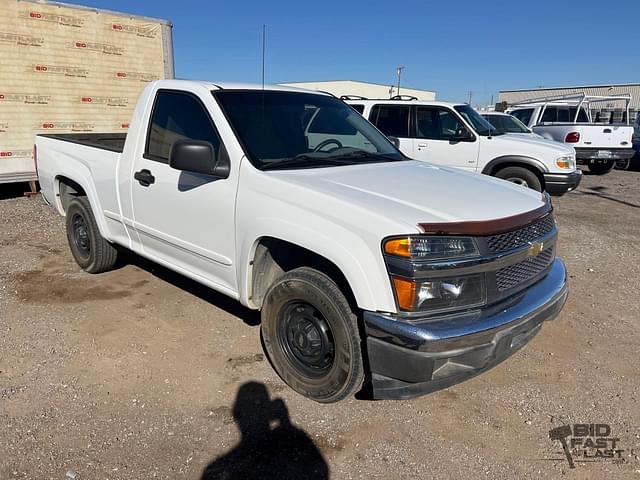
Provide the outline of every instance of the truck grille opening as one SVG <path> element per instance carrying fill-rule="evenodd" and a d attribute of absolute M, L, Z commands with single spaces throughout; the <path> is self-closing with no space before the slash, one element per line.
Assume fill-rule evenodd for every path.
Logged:
<path fill-rule="evenodd" d="M 548 215 L 544 218 L 537 222 L 522 228 L 509 232 L 488 237 L 487 244 L 489 251 L 493 253 L 499 253 L 511 250 L 522 246 L 545 235 L 554 229 L 554 221 L 552 215 Z"/>
<path fill-rule="evenodd" d="M 553 247 L 550 247 L 541 252 L 538 256 L 529 258 L 516 264 L 497 270 L 495 274 L 496 278 L 497 289 L 501 292 L 515 287 L 533 278 L 545 270 L 551 263 L 554 256 Z"/>

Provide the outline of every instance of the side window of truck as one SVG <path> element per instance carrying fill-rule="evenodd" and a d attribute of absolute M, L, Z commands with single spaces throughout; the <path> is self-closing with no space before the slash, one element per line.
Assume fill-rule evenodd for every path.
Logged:
<path fill-rule="evenodd" d="M 410 138 L 409 130 L 410 106 L 398 105 L 375 105 L 372 109 L 369 120 L 381 131 L 386 135 L 402 138 Z"/>
<path fill-rule="evenodd" d="M 556 107 L 549 107 L 548 105 L 544 111 L 541 118 L 540 117 L 539 123 L 545 123 L 556 122 L 558 117 L 558 112 Z"/>
<path fill-rule="evenodd" d="M 148 132 L 145 150 L 145 158 L 165 163 L 168 162 L 169 153 L 174 142 L 180 139 L 187 139 L 209 141 L 218 153 L 220 145 L 220 139 L 209 115 L 201 101 L 195 96 L 185 92 L 161 90 L 157 93 Z"/>
<path fill-rule="evenodd" d="M 364 105 L 360 104 L 351 104 L 350 106 L 358 112 L 358 113 L 363 114 L 364 110 Z"/>
<path fill-rule="evenodd" d="M 524 109 L 521 109 L 511 112 L 511 114 L 523 123 L 528 126 L 534 109 L 532 108 L 528 108 Z"/>

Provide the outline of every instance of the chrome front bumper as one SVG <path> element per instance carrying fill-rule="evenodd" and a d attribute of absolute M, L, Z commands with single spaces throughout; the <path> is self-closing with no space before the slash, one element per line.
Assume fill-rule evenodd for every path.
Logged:
<path fill-rule="evenodd" d="M 553 319 L 561 311 L 568 295 L 565 266 L 561 260 L 555 259 L 547 275 L 525 290 L 492 306 L 460 314 L 425 319 L 413 318 L 409 321 L 396 319 L 391 315 L 372 312 L 364 312 L 364 320 L 367 337 L 367 353 L 371 371 L 374 397 L 380 399 L 398 399 L 414 397 L 450 386 L 491 368 L 510 356 L 534 337 L 544 321 Z"/>

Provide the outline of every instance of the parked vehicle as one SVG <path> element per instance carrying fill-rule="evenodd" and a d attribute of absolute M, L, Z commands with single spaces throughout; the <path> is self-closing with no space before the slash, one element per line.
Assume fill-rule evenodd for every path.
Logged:
<path fill-rule="evenodd" d="M 511 106 L 507 111 L 543 137 L 570 145 L 575 148 L 578 164 L 589 165 L 589 170 L 595 174 L 604 174 L 609 172 L 617 161 L 627 162 L 633 155 L 632 143 L 633 127 L 627 122 L 623 124 L 606 124 L 592 123 L 590 105 L 599 102 L 625 102 L 626 114 L 624 118 L 629 119 L 629 110 L 630 96 L 596 96 L 581 94 L 549 97 L 522 102 Z"/>
<path fill-rule="evenodd" d="M 567 297 L 565 266 L 556 256 L 556 228 L 548 196 L 494 179 L 410 160 L 358 113 L 331 95 L 279 86 L 257 86 L 169 80 L 150 83 L 140 97 L 128 133 L 37 135 L 36 143 L 37 162 L 43 197 L 66 217 L 67 236 L 73 258 L 87 273 L 103 272 L 113 268 L 120 249 L 128 249 L 240 301 L 244 306 L 261 311 L 261 331 L 266 353 L 281 378 L 296 391 L 319 402 L 336 402 L 358 391 L 367 377 L 376 398 L 407 398 L 439 389 L 491 368 L 528 342 L 540 329 L 543 322 L 558 315 Z"/>
<path fill-rule="evenodd" d="M 346 100 L 348 104 L 358 110 L 385 134 L 399 139 L 399 147 L 404 154 L 414 159 L 489 175 L 540 191 L 546 191 L 552 195 L 562 195 L 576 188 L 581 180 L 581 171 L 576 168 L 574 148 L 541 138 L 529 138 L 502 134 L 467 104 L 441 102 L 389 100 Z"/>
<path fill-rule="evenodd" d="M 528 138 L 534 137 L 535 138 L 544 138 L 539 135 L 534 133 L 530 128 L 526 126 L 519 120 L 511 115 L 500 112 L 493 111 L 491 112 L 479 112 L 481 116 L 491 124 L 497 133 L 524 136 Z"/>
<path fill-rule="evenodd" d="M 172 25 L 169 21 L 51 1 L 3 0 L 0 21 L 0 58 L 4 59 L 0 72 L 0 184 L 37 180 L 33 159 L 33 138 L 38 133 L 85 133 L 105 131 L 126 132 L 137 99 L 147 82 L 156 79 L 173 78 Z"/>

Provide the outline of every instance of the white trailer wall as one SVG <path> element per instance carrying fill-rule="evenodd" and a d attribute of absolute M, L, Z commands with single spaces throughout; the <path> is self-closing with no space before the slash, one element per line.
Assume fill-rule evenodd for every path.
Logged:
<path fill-rule="evenodd" d="M 22 0 L 0 0 L 0 56 L 0 183 L 35 179 L 32 150 L 36 133 L 102 132 L 126 132 L 139 93 L 150 80 L 173 77 L 171 24 L 167 21 L 50 2 Z"/>

